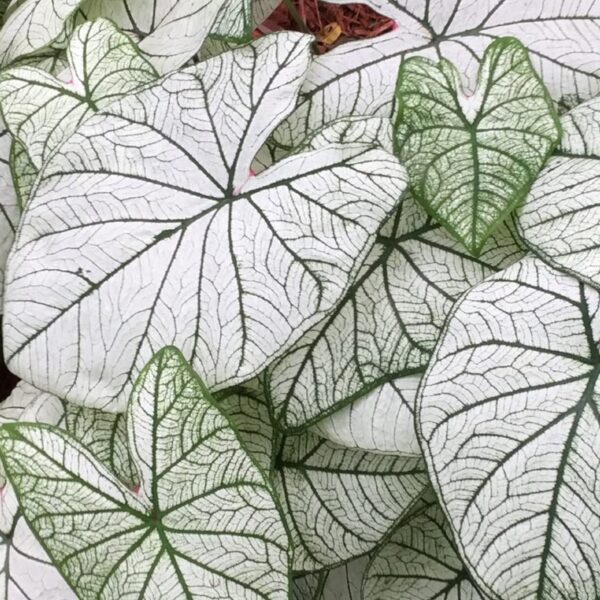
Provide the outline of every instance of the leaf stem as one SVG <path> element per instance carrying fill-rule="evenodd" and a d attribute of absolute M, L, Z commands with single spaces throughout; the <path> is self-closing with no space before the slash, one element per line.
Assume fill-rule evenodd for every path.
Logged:
<path fill-rule="evenodd" d="M 305 22 L 302 18 L 297 9 L 293 1 L 294 0 L 283 0 L 290 14 L 297 25 L 302 32 L 313 35 L 312 33 L 308 28 Z"/>

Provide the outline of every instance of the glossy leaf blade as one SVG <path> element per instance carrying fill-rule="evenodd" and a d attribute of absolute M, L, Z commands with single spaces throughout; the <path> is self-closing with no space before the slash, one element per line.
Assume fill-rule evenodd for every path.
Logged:
<path fill-rule="evenodd" d="M 6 358 L 16 373 L 27 371 L 33 383 L 67 399 L 99 408 L 122 410 L 133 380 L 158 346 L 179 345 L 212 388 L 222 388 L 250 379 L 333 308 L 348 286 L 374 239 L 380 224 L 397 205 L 405 187 L 405 170 L 391 154 L 366 144 L 332 144 L 291 156 L 256 177 L 248 177 L 252 157 L 282 114 L 292 110 L 299 85 L 307 65 L 309 37 L 288 33 L 263 38 L 254 44 L 169 76 L 159 83 L 110 106 L 104 113 L 90 118 L 53 156 L 29 205 L 12 263 L 7 300 Z M 52 288 L 43 303 L 28 292 L 36 279 L 53 272 Z M 43 365 L 34 359 L 35 347 L 54 337 L 58 349 Z M 101 352 L 103 368 L 91 371 L 76 364 L 96 361 Z M 229 104 L 235 103 L 240 119 L 226 119 Z M 87 344 L 101 332 L 104 345 Z M 240 81 L 235 88 L 223 83 L 232 79 Z M 111 307 L 108 319 L 99 307 Z"/>
<path fill-rule="evenodd" d="M 600 585 L 600 553 L 596 533 L 600 525 L 600 497 L 595 482 L 599 481 L 600 421 L 598 378 L 600 371 L 600 294 L 594 289 L 547 266 L 538 259 L 527 258 L 472 289 L 459 302 L 449 320 L 424 379 L 418 401 L 419 427 L 429 471 L 467 566 L 484 591 L 501 600 L 553 600 L 557 598 L 595 599 Z"/>

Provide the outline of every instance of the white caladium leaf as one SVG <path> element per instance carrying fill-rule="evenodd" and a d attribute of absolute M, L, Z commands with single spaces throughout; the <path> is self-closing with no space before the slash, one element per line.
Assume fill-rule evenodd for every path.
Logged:
<path fill-rule="evenodd" d="M 354 114 L 391 116 L 398 69 L 403 58 L 419 54 L 437 60 L 445 58 L 452 62 L 466 82 L 467 89 L 474 90 L 480 61 L 486 47 L 495 39 L 505 36 L 515 36 L 529 49 L 532 62 L 554 100 L 573 96 L 581 102 L 600 93 L 600 59 L 596 50 L 600 41 L 600 4 L 592 1 L 524 2 L 520 0 L 488 0 L 484 2 L 435 0 L 408 2 L 404 0 L 366 0 L 366 4 L 396 21 L 397 28 L 390 33 L 371 39 L 345 44 L 315 59 L 303 86 L 299 107 L 277 131 L 275 137 L 280 144 L 288 146 L 299 143 L 309 130 L 316 130 L 332 120 Z"/>
<path fill-rule="evenodd" d="M 597 533 L 600 529 L 600 462 L 600 410 L 598 382 L 600 371 L 600 295 L 597 290 L 557 271 L 536 258 L 527 258 L 469 291 L 457 305 L 449 319 L 423 381 L 417 403 L 420 433 L 430 475 L 467 565 L 483 591 L 503 600 L 555 600 L 559 598 L 596 599 L 600 588 L 600 550 Z"/>
<path fill-rule="evenodd" d="M 596 229 L 600 216 L 600 204 L 598 197 L 600 186 L 600 102 L 596 98 L 576 107 L 561 117 L 563 137 L 559 150 L 536 180 L 524 204 L 516 215 L 517 228 L 526 245 L 534 252 L 557 268 L 565 270 L 595 287 L 600 287 L 600 242 Z"/>
<path fill-rule="evenodd" d="M 313 570 L 336 565 L 371 551 L 406 513 L 427 485 L 427 477 L 423 461 L 419 458 L 376 454 L 338 446 L 311 433 L 287 437 L 276 458 L 275 484 L 288 518 L 294 550 L 293 568 L 298 571 Z"/>
<path fill-rule="evenodd" d="M 65 27 L 66 22 L 80 4 L 82 0 L 22 0 L 8 11 L 4 24 L 0 30 L 0 67 L 5 67 L 19 57 L 31 54 L 44 48 L 61 35 Z"/>
<path fill-rule="evenodd" d="M 294 578 L 292 589 L 292 600 L 363 600 L 361 593 L 362 579 L 369 561 L 369 556 L 365 555 L 329 570 L 301 575 Z"/>
<path fill-rule="evenodd" d="M 252 0 L 224 0 L 211 29 L 211 36 L 228 41 L 235 42 L 245 42 L 251 40 L 252 20 Z"/>
<path fill-rule="evenodd" d="M 402 377 L 422 372 L 454 302 L 462 293 L 488 276 L 522 257 L 523 253 L 509 229 L 503 228 L 495 233 L 479 258 L 474 258 L 418 205 L 408 194 L 397 211 L 381 231 L 358 277 L 332 313 L 300 339 L 286 354 L 269 368 L 268 376 L 271 401 L 283 427 L 292 431 L 300 430 L 387 382 Z"/>
<path fill-rule="evenodd" d="M 92 114 L 104 108 L 117 99 L 156 79 L 158 75 L 152 66 L 142 56 L 128 37 L 116 29 L 112 23 L 104 19 L 85 23 L 75 30 L 68 47 L 68 60 L 72 81 L 65 83 L 39 68 L 25 66 L 8 69 L 0 75 L 0 104 L 7 126 L 14 137 L 28 153 L 31 162 L 38 170 L 56 147 L 73 133 L 79 124 Z"/>
<path fill-rule="evenodd" d="M 486 600 L 471 579 L 456 550 L 451 531 L 438 504 L 430 497 L 420 512 L 406 520 L 375 553 L 368 566 L 364 579 L 363 598 L 382 600 Z"/>
<path fill-rule="evenodd" d="M 122 411 L 134 378 L 159 346 L 178 344 L 212 389 L 225 388 L 253 377 L 334 307 L 346 290 L 372 244 L 381 223 L 397 205 L 405 188 L 405 171 L 394 156 L 374 146 L 359 143 L 329 144 L 291 156 L 255 177 L 248 177 L 252 158 L 276 123 L 293 108 L 298 88 L 309 61 L 309 37 L 289 32 L 265 37 L 252 44 L 163 79 L 159 83 L 111 105 L 103 114 L 91 117 L 51 158 L 26 212 L 9 270 L 6 305 L 5 352 L 12 371 L 72 402 Z M 56 348 L 43 362 L 36 358 L 37 350 L 50 344 Z M 237 119 L 230 119 L 230 107 L 236 106 Z"/>
<path fill-rule="evenodd" d="M 6 261 L 14 240 L 15 232 L 19 222 L 21 211 L 12 178 L 10 160 L 11 136 L 4 124 L 0 120 L 0 315 L 3 311 L 2 305 L 3 301 L 5 267 Z"/>
<path fill-rule="evenodd" d="M 477 87 L 471 96 L 466 96 L 461 89 L 460 74 L 452 64 L 445 60 L 435 63 L 426 58 L 416 57 L 404 61 L 400 69 L 397 91 L 398 107 L 396 126 L 396 145 L 398 157 L 407 165 L 412 193 L 431 214 L 474 255 L 478 256 L 490 235 L 516 206 L 522 202 L 536 176 L 559 140 L 560 130 L 557 115 L 545 88 L 532 67 L 525 47 L 516 38 L 500 38 L 487 47 L 481 66 Z"/>
<path fill-rule="evenodd" d="M 415 430 L 414 407 L 420 376 L 416 375 L 400 378 L 385 384 L 337 411 L 330 416 L 318 422 L 311 430 L 341 446 L 366 450 L 373 452 L 420 456 L 421 452 Z"/>
<path fill-rule="evenodd" d="M 82 4 L 82 10 L 88 19 L 94 19 L 98 17 L 107 17 L 114 21 L 119 28 L 131 34 L 139 40 L 139 48 L 161 74 L 167 73 L 184 65 L 200 48 L 204 40 L 209 33 L 223 5 L 224 0 L 88 0 Z"/>
<path fill-rule="evenodd" d="M 0 450 L 5 469 L 17 492 L 23 513 L 50 556 L 81 599 L 139 598 L 145 600 L 191 598 L 286 599 L 288 595 L 287 535 L 266 479 L 241 445 L 227 418 L 217 409 L 204 386 L 177 350 L 166 347 L 146 366 L 137 383 L 129 405 L 127 419 L 131 453 L 142 482 L 138 495 L 134 495 L 95 456 L 68 434 L 56 428 L 25 423 L 4 425 L 0 434 Z"/>

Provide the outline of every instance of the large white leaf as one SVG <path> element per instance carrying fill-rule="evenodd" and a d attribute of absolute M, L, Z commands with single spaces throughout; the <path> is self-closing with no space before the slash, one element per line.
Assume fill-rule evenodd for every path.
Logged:
<path fill-rule="evenodd" d="M 14 8 L 10 7 L 0 32 L 0 67 L 6 66 L 18 58 L 30 54 L 47 46 L 63 32 L 67 20 L 79 6 L 82 0 L 23 0 L 14 4 Z"/>
<path fill-rule="evenodd" d="M 381 386 L 337 411 L 330 416 L 318 422 L 312 429 L 315 433 L 342 446 L 367 450 L 373 452 L 420 456 L 421 452 L 415 430 L 414 407 L 420 376 L 414 375 L 399 378 Z"/>
<path fill-rule="evenodd" d="M 82 5 L 82 10 L 88 19 L 107 17 L 114 21 L 120 29 L 130 33 L 139 40 L 139 47 L 160 73 L 166 73 L 180 67 L 197 52 L 211 29 L 223 4 L 223 0 L 87 0 Z"/>
<path fill-rule="evenodd" d="M 406 513 L 424 490 L 428 480 L 421 458 L 376 454 L 338 446 L 311 433 L 300 435 L 287 437 L 276 458 L 275 484 L 283 503 L 291 530 L 291 537 L 294 548 L 293 568 L 298 571 L 319 569 L 335 565 L 371 551 Z"/>
<path fill-rule="evenodd" d="M 382 600 L 485 600 L 472 581 L 470 576 L 457 553 L 450 529 L 439 506 L 431 495 L 420 512 L 407 519 L 375 553 L 369 564 L 365 574 L 363 588 L 363 598 Z"/>
<path fill-rule="evenodd" d="M 283 427 L 295 430 L 303 428 L 382 384 L 423 370 L 453 303 L 460 294 L 489 275 L 523 256 L 510 231 L 504 228 L 496 232 L 480 258 L 474 258 L 421 208 L 408 194 L 400 207 L 380 233 L 358 277 L 333 312 L 298 341 L 295 346 L 269 369 L 270 396 Z"/>
<path fill-rule="evenodd" d="M 600 294 L 595 289 L 557 271 L 535 258 L 527 258 L 469 291 L 455 307 L 425 375 L 418 400 L 419 426 L 429 471 L 466 563 L 484 591 L 503 600 L 597 599 L 600 586 L 600 488 L 600 409 L 598 379 L 600 372 Z"/>
<path fill-rule="evenodd" d="M 432 215 L 475 256 L 479 255 L 489 236 L 515 207 L 522 202 L 535 178 L 559 140 L 560 133 L 558 118 L 548 93 L 532 67 L 525 47 L 516 38 L 502 38 L 495 41 L 486 49 L 478 76 L 477 86 L 472 94 L 465 95 L 461 87 L 460 73 L 450 62 L 443 60 L 437 63 L 422 57 L 413 57 L 403 62 L 400 69 L 397 90 L 398 109 L 395 136 L 398 157 L 406 165 L 410 179 L 411 192 Z"/>
<path fill-rule="evenodd" d="M 40 68 L 30 67 L 15 67 L 4 71 L 0 77 L 0 104 L 5 121 L 13 136 L 27 152 L 33 164 L 38 170 L 56 147 L 73 133 L 79 124 L 92 114 L 104 108 L 117 99 L 156 79 L 158 75 L 154 69 L 139 53 L 136 47 L 127 36 L 117 30 L 112 23 L 104 19 L 99 19 L 92 23 L 85 23 L 75 30 L 68 47 L 68 58 L 71 82 L 65 83 Z"/>
<path fill-rule="evenodd" d="M 285 599 L 288 592 L 287 536 L 265 477 L 242 447 L 227 418 L 215 406 L 206 389 L 177 350 L 167 348 L 158 353 L 140 375 L 129 405 L 127 418 L 130 449 L 142 484 L 137 496 L 129 491 L 95 456 L 73 438 L 59 429 L 31 424 L 5 424 L 0 434 L 0 450 L 6 471 L 18 494 L 21 509 L 41 542 L 81 600 L 127 598 L 174 600 L 185 598 Z"/>
<path fill-rule="evenodd" d="M 582 101 L 600 93 L 600 59 L 597 49 L 600 39 L 600 3 L 590 0 L 527 1 L 519 0 L 488 0 L 477 2 L 470 0 L 414 0 L 367 0 L 367 4 L 396 21 L 397 29 L 377 38 L 345 44 L 315 59 L 303 87 L 299 107 L 276 133 L 276 140 L 285 146 L 299 142 L 309 130 L 319 129 L 323 124 L 344 116 L 362 114 L 390 116 L 399 64 L 403 58 L 416 54 L 434 59 L 445 58 L 452 62 L 466 80 L 468 88 L 473 89 L 482 54 L 489 43 L 498 37 L 515 36 L 530 50 L 532 62 L 555 100 L 573 97 Z"/>
<path fill-rule="evenodd" d="M 253 157 L 274 125 L 293 108 L 298 87 L 308 64 L 310 37 L 290 33 L 264 37 L 255 43 L 162 79 L 160 83 L 111 105 L 103 114 L 91 117 L 53 156 L 28 207 L 11 261 L 6 303 L 5 354 L 12 370 L 39 386 L 76 403 L 122 411 L 132 381 L 156 349 L 169 344 L 179 345 L 211 387 L 224 387 L 251 378 L 333 308 L 347 288 L 373 242 L 380 224 L 397 204 L 405 187 L 405 171 L 393 155 L 364 143 L 329 144 L 291 156 L 254 178 L 248 174 Z M 37 352 L 42 351 L 48 360 L 38 361 Z"/>
<path fill-rule="evenodd" d="M 567 271 L 593 285 L 600 286 L 600 238 L 597 229 L 600 218 L 600 103 L 598 99 L 593 99 L 576 107 L 562 117 L 563 139 L 559 150 L 538 177 L 516 219 L 519 232 L 527 246 L 535 253 L 556 267 Z"/>

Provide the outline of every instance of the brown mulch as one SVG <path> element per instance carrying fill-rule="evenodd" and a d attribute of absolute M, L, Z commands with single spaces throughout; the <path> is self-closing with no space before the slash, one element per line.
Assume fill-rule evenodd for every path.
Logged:
<path fill-rule="evenodd" d="M 274 31 L 285 30 L 304 31 L 312 33 L 316 36 L 317 40 L 316 48 L 318 52 L 323 53 L 346 41 L 375 37 L 393 30 L 397 24 L 391 19 L 379 14 L 369 7 L 362 4 L 345 4 L 341 5 L 324 2 L 320 0 L 292 0 L 298 14 L 293 15 L 290 11 L 286 2 L 282 2 L 278 7 L 254 33 L 255 37 Z"/>

